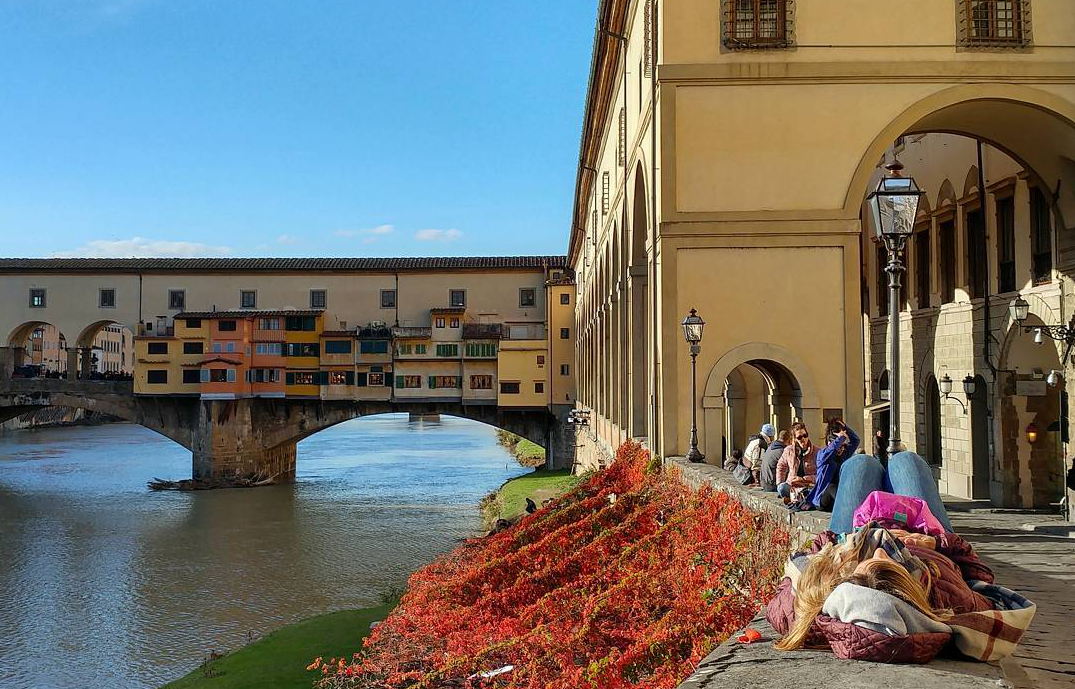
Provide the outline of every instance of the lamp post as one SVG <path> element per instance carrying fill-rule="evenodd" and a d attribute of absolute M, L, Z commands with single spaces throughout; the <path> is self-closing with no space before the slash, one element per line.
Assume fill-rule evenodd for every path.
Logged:
<path fill-rule="evenodd" d="M 890 340 L 889 347 L 890 369 L 890 422 L 889 445 L 887 451 L 889 458 L 904 449 L 899 437 L 900 385 L 899 303 L 901 278 L 903 271 L 902 254 L 913 231 L 920 199 L 924 193 L 918 187 L 913 178 L 900 176 L 903 166 L 896 160 L 885 167 L 889 174 L 882 177 L 877 187 L 867 198 L 875 233 L 882 238 L 888 253 L 889 261 L 885 269 L 889 276 L 890 303 L 889 310 L 889 322 Z"/>
<path fill-rule="evenodd" d="M 695 309 L 691 309 L 689 315 L 683 320 L 682 325 L 685 339 L 690 346 L 691 366 L 691 395 L 692 421 L 690 439 L 690 447 L 686 455 L 688 461 L 697 463 L 703 461 L 705 457 L 698 448 L 696 387 L 696 358 L 700 351 L 700 344 L 705 323 L 697 314 Z"/>

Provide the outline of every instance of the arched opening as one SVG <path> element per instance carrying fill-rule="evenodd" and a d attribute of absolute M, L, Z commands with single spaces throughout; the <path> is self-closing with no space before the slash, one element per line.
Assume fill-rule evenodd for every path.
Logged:
<path fill-rule="evenodd" d="M 919 443 L 919 454 L 930 464 L 936 467 L 943 466 L 943 451 L 941 431 L 941 403 L 938 383 L 935 376 L 930 374 L 927 379 L 924 387 L 923 396 L 924 437 L 923 442 Z"/>
<path fill-rule="evenodd" d="M 722 453 L 730 454 L 733 449 L 744 450 L 750 436 L 758 433 L 763 424 L 773 424 L 778 430 L 787 430 L 794 421 L 802 420 L 802 392 L 793 374 L 780 364 L 765 360 L 751 360 L 739 365 L 730 372 L 726 378 L 724 398 L 725 406 L 725 422 L 721 443 Z"/>
<path fill-rule="evenodd" d="M 1059 272 L 1062 233 L 1075 219 L 1075 107 L 1063 98 L 1034 88 L 1002 84 L 952 87 L 928 97 L 900 112 L 867 149 L 848 189 L 847 216 L 862 211 L 864 198 L 884 172 L 879 164 L 898 159 L 926 193 L 903 253 L 905 293 L 899 315 L 901 334 L 900 381 L 919 381 L 920 397 L 904 394 L 900 400 L 902 419 L 915 419 L 914 430 L 902 439 L 934 466 L 942 492 L 966 498 L 989 499 L 997 506 L 1044 506 L 1060 497 L 1060 389 L 1041 390 L 1049 370 L 1062 368 L 1053 346 L 1049 362 L 1040 355 L 1017 354 L 1028 362 L 1018 374 L 1009 359 L 1005 317 L 1008 303 L 1018 295 L 1040 302 L 1044 322 L 1055 325 L 1066 311 Z M 887 280 L 880 261 L 887 260 L 887 251 L 867 219 L 863 225 L 862 275 L 865 286 L 865 370 L 875 374 L 891 365 L 887 351 L 889 335 Z M 957 402 L 940 398 L 936 377 L 943 371 L 954 380 L 953 398 L 966 399 L 966 414 Z M 960 382 L 968 375 L 976 381 L 976 394 L 964 397 Z M 1025 428 L 1032 423 L 1040 429 L 1036 443 L 1028 442 Z M 885 392 L 877 378 L 880 401 Z"/>
<path fill-rule="evenodd" d="M 81 353 L 88 353 L 88 358 L 84 355 L 80 360 L 87 365 L 80 365 L 79 374 L 81 378 L 112 380 L 132 380 L 134 370 L 134 334 L 129 328 L 115 321 L 101 320 L 90 324 L 84 328 L 77 338 L 77 347 Z"/>
<path fill-rule="evenodd" d="M 1045 508 L 1058 501 L 1064 494 L 1065 469 L 1061 452 L 1062 435 L 1060 427 L 1063 387 L 1049 385 L 1047 379 L 1050 371 L 1061 370 L 1060 356 L 1055 341 L 1045 336 L 1037 343 L 1033 328 L 1044 324 L 1040 315 L 1032 313 L 1023 324 L 1028 332 L 1018 326 L 1010 327 L 1006 341 L 996 409 L 1002 446 L 998 450 L 999 465 L 996 470 L 999 485 L 992 486 L 1002 505 L 1029 508 Z M 1032 425 L 1038 430 L 1034 439 L 1028 431 Z"/>
<path fill-rule="evenodd" d="M 648 267 L 646 250 L 648 226 L 646 186 L 642 168 L 639 164 L 635 173 L 632 220 L 630 239 L 630 257 L 628 278 L 630 365 L 628 377 L 630 382 L 630 432 L 633 437 L 647 436 L 647 412 L 649 408 L 650 390 L 648 359 L 649 328 L 648 315 Z"/>
<path fill-rule="evenodd" d="M 40 377 L 58 378 L 66 376 L 70 362 L 70 353 L 74 345 L 58 327 L 45 321 L 31 321 L 22 324 L 14 329 L 9 335 L 7 340 L 8 350 L 11 354 L 12 376 L 17 378 Z"/>

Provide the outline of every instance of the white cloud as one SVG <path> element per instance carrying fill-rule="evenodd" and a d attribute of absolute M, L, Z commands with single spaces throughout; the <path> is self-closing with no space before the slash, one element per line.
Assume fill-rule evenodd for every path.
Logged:
<path fill-rule="evenodd" d="M 277 236 L 276 241 L 278 244 L 287 245 L 293 245 L 297 243 L 299 239 L 292 235 L 284 233 Z"/>
<path fill-rule="evenodd" d="M 130 239 L 114 240 L 93 240 L 72 251 L 57 252 L 51 255 L 57 258 L 142 258 L 163 257 L 178 258 L 230 256 L 233 250 L 226 246 L 217 246 L 183 241 L 153 240 L 136 236 Z"/>
<path fill-rule="evenodd" d="M 418 241 L 441 242 L 450 242 L 459 239 L 462 235 L 462 231 L 454 229 L 423 229 L 415 232 L 414 237 Z"/>
<path fill-rule="evenodd" d="M 388 234 L 394 231 L 394 226 L 389 224 L 385 224 L 373 228 L 353 229 L 345 229 L 334 231 L 335 236 L 349 238 L 362 235 L 373 236 L 379 236 Z"/>

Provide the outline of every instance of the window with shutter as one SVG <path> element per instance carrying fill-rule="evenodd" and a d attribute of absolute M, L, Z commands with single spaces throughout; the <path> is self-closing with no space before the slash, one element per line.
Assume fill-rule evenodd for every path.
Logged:
<path fill-rule="evenodd" d="M 610 173 L 606 171 L 602 173 L 602 185 L 601 208 L 602 215 L 607 215 L 609 210 L 610 200 Z"/>

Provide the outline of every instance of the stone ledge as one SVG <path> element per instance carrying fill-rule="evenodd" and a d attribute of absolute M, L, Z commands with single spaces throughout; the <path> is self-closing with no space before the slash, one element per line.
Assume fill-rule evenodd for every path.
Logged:
<path fill-rule="evenodd" d="M 751 644 L 741 644 L 735 640 L 740 631 L 719 646 L 702 661 L 691 676 L 680 685 L 678 689 L 823 689 L 878 689 L 885 686 L 903 689 L 916 689 L 920 687 L 943 687 L 947 689 L 1003 689 L 1011 686 L 1003 677 L 999 666 L 991 664 L 940 658 L 925 665 L 891 664 L 837 659 L 831 652 L 809 651 L 782 652 L 771 646 L 778 636 L 760 612 L 748 626 L 761 632 L 762 640 Z"/>

